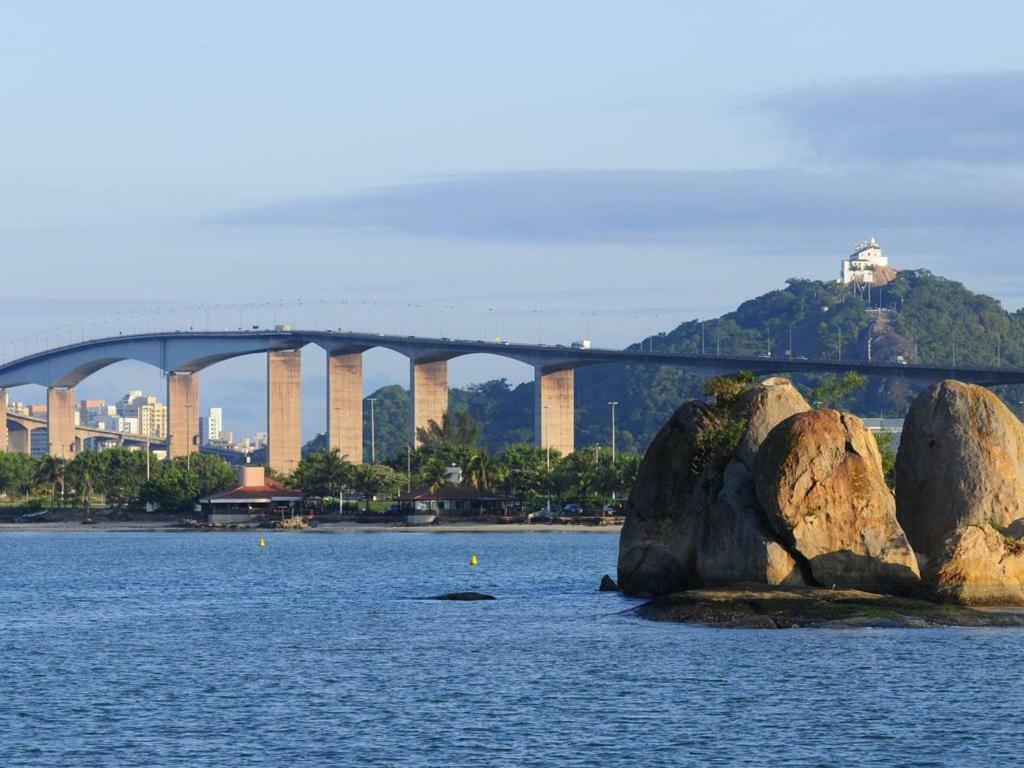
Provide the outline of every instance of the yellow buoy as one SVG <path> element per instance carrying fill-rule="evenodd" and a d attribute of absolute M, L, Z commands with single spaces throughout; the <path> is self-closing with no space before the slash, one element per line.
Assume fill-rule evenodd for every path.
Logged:
<path fill-rule="evenodd" d="M 263 549 L 266 545 L 266 544 L 265 540 L 261 537 L 258 542 L 258 546 Z"/>
<path fill-rule="evenodd" d="M 478 564 L 478 560 L 477 555 L 473 554 L 470 559 L 470 565 L 473 566 L 477 566 Z"/>

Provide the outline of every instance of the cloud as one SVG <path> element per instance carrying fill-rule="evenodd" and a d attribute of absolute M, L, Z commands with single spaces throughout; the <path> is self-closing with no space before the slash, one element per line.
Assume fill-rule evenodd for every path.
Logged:
<path fill-rule="evenodd" d="M 812 156 L 845 164 L 861 161 L 884 162 L 934 162 L 964 164 L 1021 164 L 1024 160 L 1024 72 L 1001 72 L 906 78 L 875 79 L 801 88 L 772 97 L 762 103 Z"/>
<path fill-rule="evenodd" d="M 347 196 L 294 201 L 226 215 L 218 221 L 235 225 L 322 227 L 364 232 L 509 241 L 559 242 L 677 240 L 698 232 L 749 231 L 867 227 L 1018 227 L 1024 219 L 1024 201 L 1014 180 L 953 173 L 850 171 L 830 174 L 796 170 L 646 171 L 593 170 L 490 173 L 444 177 Z"/>

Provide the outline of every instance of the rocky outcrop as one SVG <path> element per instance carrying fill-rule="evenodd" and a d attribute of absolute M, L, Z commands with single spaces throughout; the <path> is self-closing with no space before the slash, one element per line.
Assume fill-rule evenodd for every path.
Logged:
<path fill-rule="evenodd" d="M 721 489 L 711 495 L 707 513 L 701 519 L 698 526 L 697 567 L 700 583 L 704 585 L 720 585 L 751 582 L 773 585 L 800 585 L 809 583 L 801 564 L 790 553 L 770 526 L 756 496 L 753 472 L 742 462 L 733 459 L 723 472 Z"/>
<path fill-rule="evenodd" d="M 753 471 L 755 456 L 765 438 L 776 425 L 794 414 L 807 411 L 811 408 L 787 379 L 770 378 L 742 395 L 733 407 L 732 418 L 745 422 L 745 427 L 733 457 L 725 463 L 725 468 L 708 482 L 709 500 L 706 512 L 697 523 L 697 568 L 701 584 L 716 585 L 744 582 L 755 582 L 773 585 L 798 585 L 808 583 L 800 564 L 788 551 L 771 528 L 756 496 Z"/>
<path fill-rule="evenodd" d="M 744 432 L 735 451 L 737 459 L 752 469 L 754 464 L 754 456 L 769 433 L 780 423 L 794 414 L 810 411 L 810 406 L 787 378 L 771 377 L 739 396 L 732 409 L 732 419 L 746 421 Z"/>
<path fill-rule="evenodd" d="M 938 600 L 966 605 L 1024 605 L 1024 542 L 1003 534 L 989 523 L 963 525 L 947 536 L 930 560 L 924 575 L 924 587 L 929 594 Z"/>
<path fill-rule="evenodd" d="M 893 496 L 885 484 L 880 456 L 873 437 L 858 417 L 831 410 L 820 410 L 793 415 L 772 430 L 755 456 L 755 492 L 770 524 L 790 550 L 806 561 L 814 579 L 821 586 L 845 587 L 899 594 L 911 592 L 919 585 L 918 561 L 897 521 Z"/>
<path fill-rule="evenodd" d="M 720 423 L 707 406 L 698 402 L 687 402 L 682 405 L 656 434 L 639 467 L 636 480 L 626 505 L 626 517 L 620 537 L 618 561 L 618 584 L 623 593 L 631 595 L 655 595 L 669 593 L 692 585 L 696 579 L 695 525 L 706 503 L 700 484 L 701 469 L 697 436 L 703 431 Z"/>
<path fill-rule="evenodd" d="M 1024 430 L 1020 422 L 994 394 L 979 386 L 948 380 L 929 387 L 914 402 L 905 421 L 895 468 L 897 509 L 899 520 L 915 550 L 930 556 L 949 534 L 962 525 L 994 522 L 1005 528 L 1024 516 Z"/>
<path fill-rule="evenodd" d="M 616 592 L 620 590 L 616 582 L 612 579 L 610 575 L 606 574 L 602 576 L 599 584 L 598 591 L 603 592 Z"/>

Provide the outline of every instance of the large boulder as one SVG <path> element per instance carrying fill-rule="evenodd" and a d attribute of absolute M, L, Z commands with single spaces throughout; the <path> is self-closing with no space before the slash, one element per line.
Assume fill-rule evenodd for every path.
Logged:
<path fill-rule="evenodd" d="M 718 585 L 745 582 L 755 582 L 773 585 L 799 585 L 808 583 L 799 562 L 791 555 L 770 526 L 756 496 L 753 469 L 755 456 L 765 438 L 776 425 L 792 415 L 810 410 L 810 406 L 787 379 L 770 378 L 740 396 L 732 410 L 732 419 L 743 419 L 745 427 L 734 454 L 718 477 L 709 482 L 709 498 L 707 511 L 698 522 L 697 539 L 697 568 L 701 584 Z"/>
<path fill-rule="evenodd" d="M 949 534 L 964 524 L 994 522 L 1005 528 L 1024 515 L 1024 426 L 997 397 L 985 388 L 948 379 L 932 386 L 916 398 L 906 417 L 895 467 L 898 518 L 915 550 L 930 556 Z"/>
<path fill-rule="evenodd" d="M 665 594 L 694 585 L 696 578 L 695 525 L 706 503 L 700 481 L 702 469 L 697 437 L 703 430 L 720 426 L 719 421 L 708 407 L 701 402 L 689 401 L 681 406 L 656 434 L 641 463 L 626 506 L 626 517 L 620 537 L 618 564 L 618 584 L 623 593 L 630 595 L 654 595 Z"/>
<path fill-rule="evenodd" d="M 809 583 L 800 564 L 790 553 L 770 526 L 756 496 L 753 472 L 741 461 L 734 459 L 726 467 L 721 479 L 721 488 L 710 495 L 708 508 L 698 525 L 697 567 L 700 583 L 705 586 L 753 582 L 772 585 L 798 586 Z"/>
<path fill-rule="evenodd" d="M 896 518 L 894 498 L 884 481 L 880 455 L 873 436 L 858 417 L 832 410 L 819 410 L 793 415 L 772 430 L 755 456 L 755 484 L 757 497 L 772 527 L 786 545 L 806 561 L 815 581 L 822 586 L 847 587 L 887 593 L 909 593 L 920 585 L 917 560 Z"/>
<path fill-rule="evenodd" d="M 767 379 L 739 396 L 732 409 L 732 418 L 745 420 L 747 425 L 736 449 L 736 458 L 752 469 L 754 465 L 754 456 L 769 433 L 780 423 L 794 414 L 805 412 L 812 408 L 787 378 L 773 377 Z"/>
<path fill-rule="evenodd" d="M 928 563 L 923 579 L 927 592 L 940 601 L 971 605 L 1024 605 L 1024 542 L 1005 535 L 988 523 L 963 525 L 947 536 Z"/>

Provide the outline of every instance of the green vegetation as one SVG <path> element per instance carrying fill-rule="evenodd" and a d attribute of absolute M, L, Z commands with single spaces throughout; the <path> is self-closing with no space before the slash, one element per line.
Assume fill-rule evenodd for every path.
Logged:
<path fill-rule="evenodd" d="M 874 432 L 874 437 L 881 456 L 882 464 L 882 468 L 886 483 L 890 489 L 895 489 L 895 470 L 896 454 L 893 447 L 894 437 L 891 433 Z"/>
<path fill-rule="evenodd" d="M 833 374 L 827 374 L 820 377 L 820 383 L 810 391 L 810 400 L 812 405 L 840 410 L 844 399 L 854 391 L 867 384 L 867 377 L 854 372 L 847 372 L 840 377 Z"/>
<path fill-rule="evenodd" d="M 70 461 L 51 457 L 35 459 L 20 453 L 0 452 L 0 491 L 9 501 L 28 506 L 68 507 L 89 509 L 97 503 L 139 511 L 148 503 L 155 505 L 161 512 L 178 514 L 190 512 L 199 498 L 232 487 L 235 481 L 235 471 L 219 458 L 201 454 L 170 460 L 151 460 L 148 480 L 145 453 L 119 448 L 113 448 L 99 453 L 83 452 Z"/>
<path fill-rule="evenodd" d="M 1024 310 L 1008 314 L 995 299 L 971 292 L 961 284 L 922 270 L 908 270 L 884 287 L 867 290 L 830 281 L 790 279 L 785 286 L 748 301 L 719 318 L 686 321 L 674 329 L 640 341 L 630 348 L 700 355 L 702 327 L 706 354 L 784 357 L 836 360 L 867 360 L 869 342 L 873 362 L 1024 367 Z M 625 452 L 642 452 L 656 431 L 683 400 L 701 397 L 705 376 L 675 369 L 622 366 L 586 366 L 576 371 L 577 446 L 609 445 L 610 416 L 608 401 L 617 401 L 617 444 Z M 450 391 L 452 410 L 463 408 L 485 426 L 479 442 L 494 454 L 513 444 L 529 442 L 533 435 L 533 382 L 512 386 L 506 380 L 497 380 Z M 874 379 L 855 387 L 853 378 L 803 374 L 793 381 L 809 400 L 835 404 L 866 416 L 902 416 L 919 389 L 903 381 Z M 377 456 L 386 459 L 404 455 L 411 433 L 408 392 L 394 385 L 376 391 Z M 1021 413 L 1024 386 L 1000 387 L 999 394 L 1014 411 Z"/>

